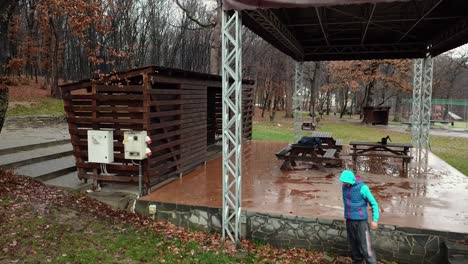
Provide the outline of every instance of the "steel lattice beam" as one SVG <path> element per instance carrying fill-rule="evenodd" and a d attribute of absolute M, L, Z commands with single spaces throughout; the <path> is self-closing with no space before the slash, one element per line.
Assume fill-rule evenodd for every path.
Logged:
<path fill-rule="evenodd" d="M 420 160 L 422 165 L 426 166 L 428 161 L 429 145 L 429 137 L 430 127 L 431 111 L 432 89 L 433 67 L 433 62 L 432 57 L 427 57 L 424 61 L 422 90 L 421 91 L 421 128 L 420 138 L 421 156 Z"/>
<path fill-rule="evenodd" d="M 425 45 L 424 43 L 402 43 L 400 44 L 381 44 L 353 45 L 327 46 L 309 46 L 304 47 L 306 50 L 306 56 L 310 55 L 327 54 L 338 54 L 342 53 L 353 54 L 378 53 L 387 53 L 410 52 L 417 52 L 421 50 L 421 47 Z"/>
<path fill-rule="evenodd" d="M 363 34 L 362 37 L 361 41 L 361 45 L 363 45 L 366 38 L 368 29 L 376 8 L 376 4 L 374 2 L 372 9 L 370 13 L 369 18 L 367 23 Z"/>
<path fill-rule="evenodd" d="M 431 57 L 426 57 L 428 58 L 415 60 L 414 69 L 413 105 L 412 122 L 412 142 L 415 148 L 415 154 L 414 156 L 419 168 L 423 167 L 427 167 L 428 159 L 428 155 L 430 147 L 429 142 L 431 110 L 432 90 L 433 66 L 433 61 Z"/>
<path fill-rule="evenodd" d="M 398 43 L 402 41 L 419 23 L 428 15 L 440 4 L 441 4 L 443 0 L 437 0 L 437 2 L 433 1 L 431 2 L 434 2 L 429 10 L 419 19 L 411 26 L 408 30 L 398 41 Z"/>
<path fill-rule="evenodd" d="M 241 15 L 239 11 L 229 12 L 224 11 L 222 17 L 222 119 L 223 125 L 222 129 L 223 151 L 223 192 L 222 233 L 223 238 L 227 237 L 233 242 L 238 243 L 240 236 L 241 196 L 242 192 L 241 188 L 242 178 L 242 27 Z"/>
<path fill-rule="evenodd" d="M 296 62 L 295 71 L 295 82 L 293 99 L 294 131 L 294 143 L 297 143 L 301 137 L 302 131 L 301 127 L 303 122 L 302 116 L 303 112 L 304 94 L 305 94 L 303 82 L 303 62 Z"/>
<path fill-rule="evenodd" d="M 419 162 L 421 144 L 420 146 L 420 130 L 421 120 L 420 122 L 421 116 L 421 94 L 423 78 L 423 59 L 414 59 L 413 93 L 412 110 L 411 120 L 412 126 L 411 125 L 412 142 L 415 152 L 415 158 L 416 162 Z"/>
<path fill-rule="evenodd" d="M 259 10 L 245 10 L 244 13 L 250 17 L 261 26 L 273 37 L 279 41 L 282 45 L 288 49 L 299 58 L 303 58 L 304 51 L 300 43 L 292 33 L 280 20 L 271 10 Z"/>

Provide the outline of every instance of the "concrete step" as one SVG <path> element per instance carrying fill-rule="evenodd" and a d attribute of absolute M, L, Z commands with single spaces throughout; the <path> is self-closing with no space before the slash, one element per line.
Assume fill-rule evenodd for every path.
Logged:
<path fill-rule="evenodd" d="M 87 196 L 95 199 L 99 201 L 107 204 L 115 209 L 123 210 L 127 210 L 132 202 L 133 201 L 137 198 L 137 197 L 138 196 L 129 194 L 116 192 L 89 192 L 91 193 L 87 193 Z"/>
<path fill-rule="evenodd" d="M 91 188 L 91 184 L 90 182 L 86 183 L 84 183 L 84 181 L 79 180 L 76 171 L 51 179 L 44 182 L 45 184 L 75 190 L 85 190 Z"/>
<path fill-rule="evenodd" d="M 16 173 L 20 175 L 24 175 L 33 177 L 38 180 L 45 181 L 76 171 L 75 162 L 74 157 L 70 155 L 71 156 L 60 157 L 56 159 L 48 160 L 28 165 L 23 166 L 16 169 Z"/>
<path fill-rule="evenodd" d="M 72 148 L 71 144 L 62 144 L 64 145 L 59 145 L 30 150 L 22 151 L 17 152 L 0 156 L 0 166 L 8 169 L 15 168 L 45 161 L 64 157 L 72 155 Z"/>
<path fill-rule="evenodd" d="M 0 156 L 3 155 L 15 153 L 22 151 L 26 151 L 43 148 L 61 145 L 69 144 L 71 143 L 69 139 L 64 139 L 66 140 L 58 140 L 45 142 L 27 145 L 11 147 L 12 148 L 6 148 L 0 149 Z"/>

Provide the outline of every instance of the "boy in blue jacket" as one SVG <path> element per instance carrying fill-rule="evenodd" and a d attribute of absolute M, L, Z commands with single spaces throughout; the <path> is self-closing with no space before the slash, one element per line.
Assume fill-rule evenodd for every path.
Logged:
<path fill-rule="evenodd" d="M 344 209 L 344 214 L 346 221 L 347 237 L 351 246 L 353 263 L 363 263 L 364 259 L 369 264 L 377 263 L 377 260 L 375 252 L 371 246 L 367 209 L 368 202 L 372 206 L 373 214 L 373 218 L 371 223 L 371 227 L 373 230 L 377 229 L 378 225 L 379 214 L 378 205 L 369 188 L 361 179 L 360 176 L 355 176 L 353 172 L 349 170 L 344 170 L 341 174 L 339 179 L 343 184 L 342 190 L 343 194 Z"/>

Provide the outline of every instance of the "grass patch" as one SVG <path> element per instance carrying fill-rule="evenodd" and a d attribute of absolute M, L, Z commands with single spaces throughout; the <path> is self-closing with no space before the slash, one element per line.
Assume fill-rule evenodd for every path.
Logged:
<path fill-rule="evenodd" d="M 115 225 L 104 219 L 100 219 L 88 214 L 84 214 L 67 208 L 53 207 L 46 207 L 46 214 L 37 214 L 35 207 L 31 206 L 21 218 L 9 213 L 9 207 L 13 205 L 7 197 L 0 197 L 1 202 L 0 207 L 5 213 L 6 218 L 13 217 L 15 221 L 6 221 L 0 225 L 0 250 L 2 250 L 0 261 L 19 261 L 23 263 L 41 263 L 45 262 L 56 263 L 241 263 L 253 263 L 259 261 L 259 257 L 249 254 L 241 255 L 229 255 L 222 252 L 203 252 L 196 242 L 184 243 L 177 239 L 169 239 L 149 230 L 141 229 L 128 225 Z"/>
<path fill-rule="evenodd" d="M 24 103 L 20 102 L 12 107 L 8 107 L 7 116 L 18 116 L 39 115 L 64 115 L 64 107 L 63 100 L 51 98 L 47 98 L 36 101 Z"/>
<path fill-rule="evenodd" d="M 362 125 L 357 123 L 338 121 L 331 121 L 323 120 L 319 126 L 319 130 L 333 133 L 334 138 L 341 138 L 345 144 L 351 141 L 367 141 L 376 142 L 380 141 L 382 137 L 389 135 L 393 142 L 411 142 L 411 136 L 409 132 L 396 132 L 373 126 Z M 466 175 L 468 175 L 468 162 L 465 161 L 468 156 L 468 139 L 464 138 L 437 136 L 431 136 L 430 141 L 431 149 L 435 154 Z M 260 121 L 255 122 L 253 128 L 253 140 L 262 140 L 284 142 L 291 142 L 293 137 L 292 120 L 279 119 L 278 122 Z M 304 132 L 304 136 L 310 133 Z"/>

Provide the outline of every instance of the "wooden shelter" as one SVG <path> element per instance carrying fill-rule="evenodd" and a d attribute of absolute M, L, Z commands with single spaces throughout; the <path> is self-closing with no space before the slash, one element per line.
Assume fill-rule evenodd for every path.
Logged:
<path fill-rule="evenodd" d="M 119 73 L 100 80 L 87 80 L 61 85 L 61 88 L 79 179 L 115 182 L 138 182 L 138 167 L 129 160 L 124 159 L 123 130 L 146 130 L 152 141 L 150 148 L 154 155 L 143 161 L 143 182 L 146 189 L 171 177 L 181 175 L 190 171 L 206 161 L 207 146 L 216 142 L 216 136 L 220 134 L 222 123 L 221 110 L 221 87 L 222 81 L 220 76 L 205 74 L 155 66 L 150 66 Z M 87 133 L 88 129 L 114 131 L 114 163 L 106 165 L 108 174 L 101 171 L 100 164 L 88 162 L 87 151 Z M 253 81 L 243 80 L 243 139 L 251 139 L 252 131 L 253 99 Z"/>
<path fill-rule="evenodd" d="M 378 125 L 388 125 L 390 107 L 388 106 L 366 106 L 368 107 L 363 107 L 363 123 L 367 124 Z"/>

